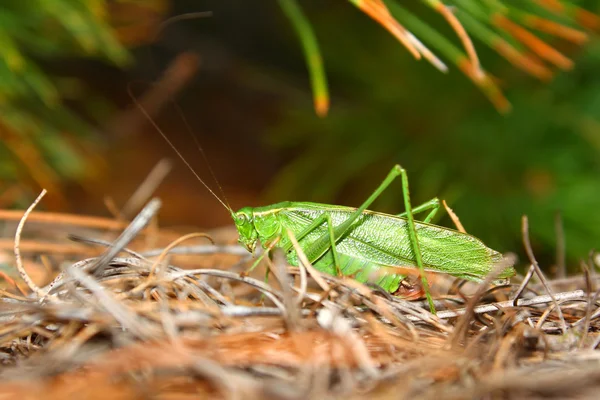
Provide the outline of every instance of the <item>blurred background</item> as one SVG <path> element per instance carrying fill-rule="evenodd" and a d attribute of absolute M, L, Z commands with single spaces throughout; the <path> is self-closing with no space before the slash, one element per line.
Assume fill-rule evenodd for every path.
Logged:
<path fill-rule="evenodd" d="M 43 187 L 50 191 L 42 206 L 47 210 L 109 216 L 111 209 L 121 209 L 152 168 L 165 156 L 173 160 L 173 169 L 156 193 L 164 200 L 161 225 L 211 228 L 231 223 L 229 215 L 190 173 L 134 104 L 134 97 L 207 182 L 218 190 L 190 132 L 197 137 L 232 208 L 263 205 L 289 199 L 359 206 L 396 162 L 408 169 L 414 205 L 436 196 L 447 200 L 469 232 L 497 250 L 522 254 L 520 216 L 528 214 L 534 249 L 546 266 L 555 264 L 557 214 L 563 220 L 569 264 L 577 270 L 579 261 L 600 245 L 600 127 L 600 0 L 449 0 L 444 2 L 467 30 L 487 76 L 478 80 L 476 64 L 437 1 L 362 0 L 340 1 L 163 0 L 3 1 L 0 10 L 0 208 L 26 208 Z M 372 208 L 389 213 L 402 212 L 401 187 L 395 184 Z M 431 50 L 448 68 L 447 74 L 411 54 L 411 47 L 423 50 L 415 37 Z M 446 215 L 433 222 L 452 227 Z M 319 70 L 327 76 L 328 99 Z M 398 34 L 406 27 L 415 35 Z M 314 62 L 310 73 L 305 60 Z"/>

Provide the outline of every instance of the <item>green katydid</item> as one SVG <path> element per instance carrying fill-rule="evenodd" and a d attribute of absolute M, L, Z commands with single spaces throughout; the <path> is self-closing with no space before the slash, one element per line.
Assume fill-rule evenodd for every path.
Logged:
<path fill-rule="evenodd" d="M 401 166 L 395 165 L 386 178 L 367 200 L 358 208 L 307 202 L 285 202 L 263 207 L 245 207 L 236 212 L 230 211 L 239 233 L 239 242 L 252 252 L 259 242 L 266 249 L 278 247 L 284 250 L 291 265 L 298 265 L 298 258 L 287 233 L 288 228 L 296 238 L 309 261 L 317 270 L 333 275 L 340 274 L 349 275 L 362 282 L 372 282 L 391 293 L 397 291 L 406 274 L 398 273 L 398 268 L 418 267 L 431 312 L 435 312 L 425 271 L 446 273 L 459 278 L 481 282 L 496 264 L 502 260 L 501 254 L 485 246 L 479 239 L 467 234 L 429 223 L 440 208 L 439 200 L 435 198 L 415 208 L 411 209 L 407 173 Z M 398 175 L 402 182 L 405 212 L 397 216 L 366 210 Z M 507 267 L 496 278 L 503 279 L 516 275 L 513 267 Z M 414 220 L 414 213 L 430 211 L 422 222 Z"/>
<path fill-rule="evenodd" d="M 276 246 L 286 253 L 288 262 L 297 267 L 299 259 L 287 232 L 292 233 L 311 264 L 319 271 L 333 275 L 341 274 L 354 277 L 357 281 L 374 283 L 390 293 L 397 291 L 407 274 L 399 273 L 399 269 L 418 268 L 430 309 L 435 314 L 435 310 L 425 271 L 444 273 L 460 278 L 478 282 L 482 281 L 502 259 L 502 255 L 484 245 L 482 241 L 468 234 L 429 223 L 441 206 L 437 197 L 415 208 L 411 207 L 407 174 L 401 166 L 395 165 L 381 184 L 361 206 L 357 208 L 308 202 L 284 202 L 264 207 L 245 207 L 236 212 L 229 206 L 205 183 L 152 119 L 141 109 L 154 126 L 205 188 L 229 211 L 238 231 L 240 244 L 254 254 L 258 243 L 268 252 Z M 402 182 L 405 212 L 397 216 L 371 211 L 367 209 L 399 175 Z M 515 269 L 509 266 L 496 277 L 502 279 L 515 275 Z M 430 212 L 423 221 L 415 221 L 413 213 Z"/>

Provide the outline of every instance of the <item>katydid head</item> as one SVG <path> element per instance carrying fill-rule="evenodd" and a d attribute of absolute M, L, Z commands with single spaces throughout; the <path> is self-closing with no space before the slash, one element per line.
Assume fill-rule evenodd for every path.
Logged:
<path fill-rule="evenodd" d="M 245 207 L 236 212 L 232 213 L 232 217 L 239 233 L 239 243 L 245 247 L 249 252 L 254 253 L 258 240 L 258 233 L 254 225 L 254 212 L 252 207 Z"/>

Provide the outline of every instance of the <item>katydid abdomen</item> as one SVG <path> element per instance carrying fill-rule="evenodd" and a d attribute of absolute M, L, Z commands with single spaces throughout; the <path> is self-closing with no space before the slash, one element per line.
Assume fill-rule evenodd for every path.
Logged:
<path fill-rule="evenodd" d="M 409 237 L 407 218 L 365 210 L 361 214 L 343 234 L 335 239 L 340 271 L 345 275 L 350 275 L 359 281 L 375 283 L 390 292 L 395 292 L 406 275 L 397 273 L 398 268 L 417 268 L 417 263 Z M 334 229 L 349 219 L 357 209 L 351 207 L 301 202 L 283 202 L 271 206 L 252 208 L 246 207 L 235 214 L 246 214 L 254 229 L 246 234 L 239 226 L 241 243 L 246 243 L 247 247 L 255 246 L 257 238 L 266 249 L 271 243 L 286 250 L 289 264 L 298 265 L 298 257 L 290 242 L 287 233 L 288 228 L 299 240 L 300 246 L 318 271 L 334 275 L 338 271 L 331 249 L 323 250 L 323 246 L 317 243 L 329 239 L 329 231 L 326 223 L 307 229 L 315 221 L 327 214 Z M 487 247 L 478 239 L 470 235 L 435 225 L 414 221 L 424 267 L 428 271 L 445 273 L 461 278 L 480 282 L 502 258 L 501 254 Z M 504 278 L 514 275 L 513 268 L 506 268 L 498 278 Z"/>

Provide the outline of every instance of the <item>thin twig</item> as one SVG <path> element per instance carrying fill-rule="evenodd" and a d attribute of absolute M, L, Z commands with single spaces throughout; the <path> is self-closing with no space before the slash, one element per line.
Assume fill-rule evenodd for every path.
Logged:
<path fill-rule="evenodd" d="M 530 266 L 527 273 L 514 296 L 514 298 L 513 302 L 515 306 L 529 283 L 535 272 L 535 268 L 531 264 Z"/>
<path fill-rule="evenodd" d="M 235 245 L 206 245 L 188 246 L 174 247 L 169 252 L 170 254 L 185 255 L 202 255 L 225 254 L 240 256 L 247 256 L 251 254 L 243 247 L 237 244 Z M 140 253 L 145 257 L 151 257 L 160 255 L 165 249 L 151 249 Z"/>
<path fill-rule="evenodd" d="M 298 331 L 300 328 L 300 314 L 292 287 L 292 282 L 289 274 L 287 270 L 287 266 L 284 253 L 281 249 L 276 248 L 273 252 L 273 261 L 266 257 L 268 267 L 273 273 L 279 282 L 283 297 L 283 303 L 286 309 L 286 313 L 283 316 L 286 322 L 287 328 L 292 331 Z"/>
<path fill-rule="evenodd" d="M 504 259 L 496 264 L 490 273 L 486 277 L 484 281 L 479 284 L 477 290 L 473 296 L 469 299 L 465 308 L 465 312 L 461 319 L 457 323 L 454 328 L 454 330 L 449 340 L 451 348 L 456 348 L 459 342 L 465 339 L 468 332 L 468 326 L 473 314 L 477 303 L 481 298 L 482 295 L 486 292 L 487 288 L 506 267 L 510 260 Z"/>
<path fill-rule="evenodd" d="M 297 305 L 300 306 L 302 303 L 304 299 L 307 289 L 307 271 L 303 263 L 297 263 L 299 264 L 298 268 L 300 273 L 300 288 L 298 291 L 297 301 Z"/>
<path fill-rule="evenodd" d="M 287 232 L 289 238 L 292 243 L 295 250 L 297 254 L 299 260 L 307 270 L 311 276 L 324 291 L 330 293 L 332 292 L 332 290 L 325 280 L 322 277 L 320 272 L 315 269 L 309 261 L 298 242 L 293 233 L 289 228 Z"/>
<path fill-rule="evenodd" d="M 258 289 L 263 293 L 279 308 L 285 312 L 285 308 L 279 299 L 283 296 L 271 287 L 259 280 L 250 277 L 242 276 L 233 272 L 211 269 L 196 269 L 194 270 L 183 270 L 167 273 L 164 279 L 169 279 L 174 280 L 185 276 L 202 275 L 207 275 L 242 282 Z"/>
<path fill-rule="evenodd" d="M 150 201 L 131 222 L 128 226 L 114 242 L 112 246 L 100 257 L 99 257 L 94 265 L 89 268 L 89 271 L 93 273 L 100 273 L 109 262 L 129 243 L 136 237 L 141 230 L 145 228 L 161 207 L 161 201 L 155 198 Z"/>
<path fill-rule="evenodd" d="M 20 249 L 20 241 L 23 228 L 28 217 L 35 207 L 42 199 L 47 192 L 44 188 L 39 195 L 24 213 L 16 229 L 14 245 L 14 252 L 17 270 L 22 278 L 33 293 L 35 293 L 38 298 L 44 297 L 45 293 L 41 288 L 37 286 L 29 276 L 23 265 Z"/>
<path fill-rule="evenodd" d="M 473 308 L 473 313 L 479 314 L 514 308 L 524 307 L 542 304 L 546 304 L 550 302 L 559 301 L 570 301 L 574 300 L 585 299 L 586 295 L 583 290 L 573 290 L 575 291 L 557 293 L 552 296 L 548 295 L 543 295 L 537 296 L 527 299 L 520 299 L 515 306 L 513 299 L 511 300 L 477 306 Z M 454 318 L 464 314 L 467 310 L 467 308 L 462 308 L 462 309 L 438 311 L 438 318 L 443 319 Z M 411 320 L 413 319 L 409 316 Z"/>
<path fill-rule="evenodd" d="M 546 279 L 537 262 L 533 253 L 529 237 L 529 230 L 528 219 L 525 214 L 522 218 L 522 233 L 524 246 L 529 259 L 542 283 L 547 293 L 552 297 L 553 295 L 551 290 Z M 562 311 L 558 305 L 558 304 L 555 300 L 555 306 L 557 314 L 561 322 L 561 328 L 564 334 L 567 330 L 567 327 Z"/>
<path fill-rule="evenodd" d="M 118 230 L 126 227 L 127 223 L 107 218 L 75 215 L 71 214 L 47 212 L 37 211 L 39 212 L 32 212 L 28 218 L 30 222 L 48 223 L 54 226 L 59 225 L 70 225 L 97 229 Z M 22 217 L 22 212 L 17 210 L 0 210 L 0 220 L 12 220 L 19 221 Z"/>
<path fill-rule="evenodd" d="M 110 295 L 98 282 L 94 280 L 92 276 L 77 268 L 71 267 L 66 272 L 78 281 L 85 287 L 93 293 L 97 299 L 99 304 L 116 319 L 120 323 L 122 327 L 127 329 L 136 336 L 142 339 L 148 339 L 156 337 L 158 334 L 151 326 L 142 323 L 137 316 Z"/>
<path fill-rule="evenodd" d="M 113 245 L 113 243 L 105 240 L 94 238 L 83 237 L 83 236 L 72 234 L 70 234 L 67 236 L 69 240 L 76 242 L 87 244 L 99 245 L 105 247 L 109 247 Z M 128 253 L 133 256 L 142 259 L 146 258 L 139 253 L 124 246 L 121 251 Z"/>
<path fill-rule="evenodd" d="M 166 159 L 161 159 L 154 167 L 143 182 L 139 186 L 122 208 L 121 213 L 125 218 L 129 218 L 136 211 L 148 200 L 172 169 L 172 164 L 170 160 Z"/>
<path fill-rule="evenodd" d="M 159 256 L 152 265 L 150 269 L 150 273 L 148 279 L 151 279 L 156 272 L 156 270 L 170 251 L 181 243 L 190 239 L 202 237 L 208 239 L 214 246 L 214 241 L 208 234 L 196 232 L 197 233 L 191 233 L 183 236 L 176 240 L 172 242 L 166 247 L 164 249 Z"/>

